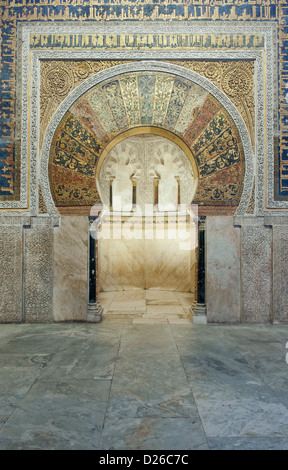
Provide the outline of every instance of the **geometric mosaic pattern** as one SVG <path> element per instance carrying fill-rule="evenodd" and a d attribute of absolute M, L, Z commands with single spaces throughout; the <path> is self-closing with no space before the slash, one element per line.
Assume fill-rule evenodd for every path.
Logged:
<path fill-rule="evenodd" d="M 114 77 L 91 88 L 72 105 L 61 121 L 54 136 L 50 152 L 49 173 L 51 190 L 56 206 L 87 206 L 99 201 L 95 178 L 97 163 L 103 150 L 109 142 L 122 132 L 135 127 L 152 127 L 167 130 L 175 134 L 186 143 L 191 150 L 197 164 L 199 173 L 198 187 L 194 202 L 198 203 L 203 202 L 207 205 L 222 205 L 237 206 L 241 197 L 245 167 L 243 150 L 238 131 L 230 115 L 217 100 L 203 88 L 189 80 L 165 72 L 128 72 Z"/>

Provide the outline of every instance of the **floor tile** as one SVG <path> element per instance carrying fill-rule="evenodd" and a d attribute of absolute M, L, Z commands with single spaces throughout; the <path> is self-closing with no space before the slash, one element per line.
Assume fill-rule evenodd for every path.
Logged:
<path fill-rule="evenodd" d="M 12 449 L 34 450 L 41 449 L 51 450 L 74 449 L 98 449 L 105 415 L 106 405 L 110 387 L 110 382 L 74 380 L 70 382 L 45 381 L 37 380 L 29 393 L 21 402 L 13 414 L 0 431 L 0 446 L 1 450 Z"/>
<path fill-rule="evenodd" d="M 185 292 L 175 292 L 175 296 L 177 297 L 180 302 L 182 306 L 185 306 L 190 308 L 192 306 L 193 302 L 195 299 L 195 297 L 193 293 Z"/>
<path fill-rule="evenodd" d="M 128 418 L 124 419 L 112 421 L 106 420 L 100 444 L 101 448 L 109 450 L 113 449 L 124 450 L 132 449 L 145 450 L 204 450 L 208 449 L 207 441 L 199 422 L 183 418 Z"/>
<path fill-rule="evenodd" d="M 155 316 L 159 314 L 163 314 L 167 315 L 171 314 L 172 315 L 184 314 L 185 313 L 181 305 L 147 305 L 146 312 L 145 316 L 150 315 Z"/>
<path fill-rule="evenodd" d="M 100 324 L 76 323 L 34 324 L 0 325 L 0 450 L 108 449 L 179 450 L 209 449 L 288 450 L 288 418 L 286 345 L 288 336 L 288 326 L 194 324 L 179 315 L 155 313 L 149 318 L 142 318 L 148 312 L 123 313 L 106 314 Z"/>
<path fill-rule="evenodd" d="M 288 438 L 277 438 L 273 437 L 265 438 L 258 437 L 238 438 L 209 438 L 208 442 L 210 450 L 288 450 Z"/>

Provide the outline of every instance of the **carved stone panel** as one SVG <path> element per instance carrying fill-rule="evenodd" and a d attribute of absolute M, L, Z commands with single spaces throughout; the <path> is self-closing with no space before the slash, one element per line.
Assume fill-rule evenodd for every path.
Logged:
<path fill-rule="evenodd" d="M 241 231 L 242 241 L 241 254 L 242 276 L 242 323 L 267 323 L 271 322 L 272 298 L 272 232 L 271 228 L 256 224 L 242 227 Z"/>
<path fill-rule="evenodd" d="M 5 323 L 22 322 L 22 235 L 22 225 L 15 225 L 15 218 L 11 225 L 2 225 L 0 228 L 0 279 L 1 285 L 0 308 L 0 322 Z"/>
<path fill-rule="evenodd" d="M 288 320 L 288 264 L 288 225 L 283 225 L 281 226 L 273 226 L 273 298 L 274 322 L 287 322 Z"/>
<path fill-rule="evenodd" d="M 25 268 L 24 272 L 25 286 L 25 321 L 28 323 L 48 323 L 53 321 L 52 305 L 53 295 L 53 227 L 50 218 L 43 217 L 33 219 L 31 226 L 25 230 Z"/>

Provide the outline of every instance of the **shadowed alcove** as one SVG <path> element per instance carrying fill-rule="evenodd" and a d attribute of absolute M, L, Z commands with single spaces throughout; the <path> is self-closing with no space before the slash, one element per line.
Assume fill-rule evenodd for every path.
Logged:
<path fill-rule="evenodd" d="M 98 242 L 99 300 L 104 309 L 104 315 L 111 317 L 129 315 L 144 321 L 152 318 L 165 321 L 169 314 L 179 318 L 189 317 L 191 308 L 196 303 L 197 289 L 197 214 L 191 210 L 191 204 L 196 191 L 198 176 L 197 166 L 189 149 L 178 145 L 176 136 L 157 128 L 140 130 L 137 128 L 121 136 L 107 153 L 97 173 L 97 184 L 100 196 L 104 206 L 101 217 Z M 189 158 L 183 149 L 189 154 Z"/>

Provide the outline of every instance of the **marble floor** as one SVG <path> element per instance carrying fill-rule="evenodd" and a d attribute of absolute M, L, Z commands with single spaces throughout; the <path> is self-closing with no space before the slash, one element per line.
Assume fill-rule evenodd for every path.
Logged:
<path fill-rule="evenodd" d="M 194 300 L 194 294 L 189 292 L 177 292 L 154 290 L 140 290 L 105 292 L 100 292 L 99 296 L 99 300 L 103 309 L 103 321 L 115 321 L 135 323 L 191 323 L 193 317 L 190 310 Z"/>
<path fill-rule="evenodd" d="M 271 450 L 275 449 L 288 450 L 288 365 L 286 361 L 288 334 L 288 325 L 222 325 L 183 323 L 140 323 L 107 321 L 101 323 L 7 324 L 0 325 L 0 450 L 146 450 Z"/>

